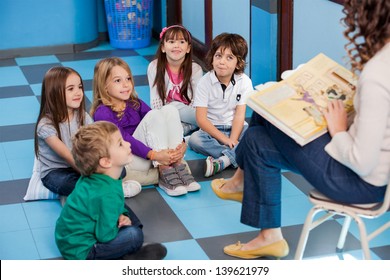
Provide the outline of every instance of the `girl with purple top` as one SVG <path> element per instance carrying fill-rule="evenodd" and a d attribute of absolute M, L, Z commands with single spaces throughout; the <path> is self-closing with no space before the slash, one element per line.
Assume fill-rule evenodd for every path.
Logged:
<path fill-rule="evenodd" d="M 199 190 L 200 186 L 194 179 L 182 162 L 187 145 L 183 142 L 183 130 L 177 109 L 173 106 L 165 106 L 159 110 L 152 110 L 146 103 L 139 99 L 134 89 L 134 80 L 129 66 L 122 58 L 113 57 L 104 59 L 97 63 L 94 70 L 93 89 L 94 100 L 90 111 L 95 121 L 104 120 L 109 121 L 117 125 L 125 141 L 130 142 L 132 151 L 135 156 L 133 161 L 127 166 L 127 170 L 142 172 L 146 177 L 150 169 L 157 167 L 159 175 L 159 185 L 168 195 L 176 196 L 185 194 L 189 191 Z"/>

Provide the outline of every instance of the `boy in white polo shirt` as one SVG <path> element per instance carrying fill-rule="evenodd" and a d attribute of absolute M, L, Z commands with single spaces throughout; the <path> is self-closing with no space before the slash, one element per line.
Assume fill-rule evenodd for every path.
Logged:
<path fill-rule="evenodd" d="M 246 64 L 245 60 L 248 52 L 248 48 L 247 43 L 243 37 L 237 34 L 223 33 L 214 38 L 212 42 L 211 47 L 206 57 L 206 62 L 209 72 L 202 77 L 197 86 L 193 106 L 196 107 L 196 119 L 200 130 L 192 134 L 189 140 L 189 146 L 195 151 L 207 156 L 205 168 L 205 177 L 212 176 L 231 165 L 237 167 L 235 156 L 235 149 L 247 127 L 247 123 L 245 121 L 246 95 L 253 90 L 252 80 L 244 73 Z"/>

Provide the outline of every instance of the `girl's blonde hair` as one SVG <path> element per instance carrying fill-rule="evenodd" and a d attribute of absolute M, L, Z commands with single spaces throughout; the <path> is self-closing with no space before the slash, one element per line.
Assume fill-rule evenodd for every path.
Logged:
<path fill-rule="evenodd" d="M 83 81 L 79 73 L 73 69 L 68 67 L 56 66 L 58 67 L 53 67 L 47 71 L 43 79 L 41 91 L 41 96 L 40 109 L 35 128 L 34 145 L 35 154 L 38 158 L 39 154 L 38 137 L 37 133 L 38 125 L 41 119 L 46 118 L 49 120 L 49 124 L 53 125 L 57 133 L 59 139 L 62 140 L 59 125 L 63 122 L 69 120 L 68 108 L 66 102 L 66 81 L 71 74 L 76 74 L 80 79 L 83 90 L 83 98 L 78 109 L 74 109 L 77 113 L 79 126 L 83 126 L 85 122 L 85 101 Z"/>
<path fill-rule="evenodd" d="M 124 68 L 128 73 L 130 75 L 131 81 L 133 84 L 133 90 L 128 101 L 128 105 L 130 105 L 137 109 L 139 108 L 140 104 L 135 88 L 134 81 L 131 70 L 129 66 L 123 59 L 116 57 L 111 57 L 100 60 L 96 65 L 94 69 L 93 86 L 93 102 L 90 110 L 90 114 L 92 118 L 97 108 L 101 104 L 103 104 L 110 107 L 113 111 L 117 113 L 118 118 L 121 118 L 124 112 L 119 110 L 113 106 L 112 99 L 107 90 L 107 81 L 111 74 L 113 67 L 118 66 Z"/>

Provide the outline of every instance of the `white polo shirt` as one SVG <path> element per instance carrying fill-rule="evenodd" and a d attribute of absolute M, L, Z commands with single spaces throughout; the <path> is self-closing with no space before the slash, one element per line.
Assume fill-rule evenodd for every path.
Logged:
<path fill-rule="evenodd" d="M 236 111 L 236 106 L 246 104 L 246 95 L 252 91 L 253 91 L 253 87 L 251 79 L 244 73 L 238 75 L 234 74 L 233 78 L 224 92 L 221 85 L 221 84 L 215 74 L 214 70 L 211 70 L 201 78 L 196 88 L 195 96 L 193 106 L 196 107 L 207 107 L 207 117 L 213 125 L 231 125 Z"/>

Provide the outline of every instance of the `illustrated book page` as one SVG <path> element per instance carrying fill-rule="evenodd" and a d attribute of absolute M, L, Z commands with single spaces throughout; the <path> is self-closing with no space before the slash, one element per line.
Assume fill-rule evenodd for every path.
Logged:
<path fill-rule="evenodd" d="M 256 91 L 247 98 L 247 105 L 270 122 L 292 138 L 302 146 L 306 144 L 327 132 L 327 127 L 325 119 L 321 111 L 327 107 L 327 103 L 329 99 L 338 99 L 342 100 L 349 115 L 353 113 L 353 98 L 357 82 L 356 77 L 353 73 L 323 54 L 321 53 L 300 67 L 285 79 L 270 86 L 262 90 Z"/>

